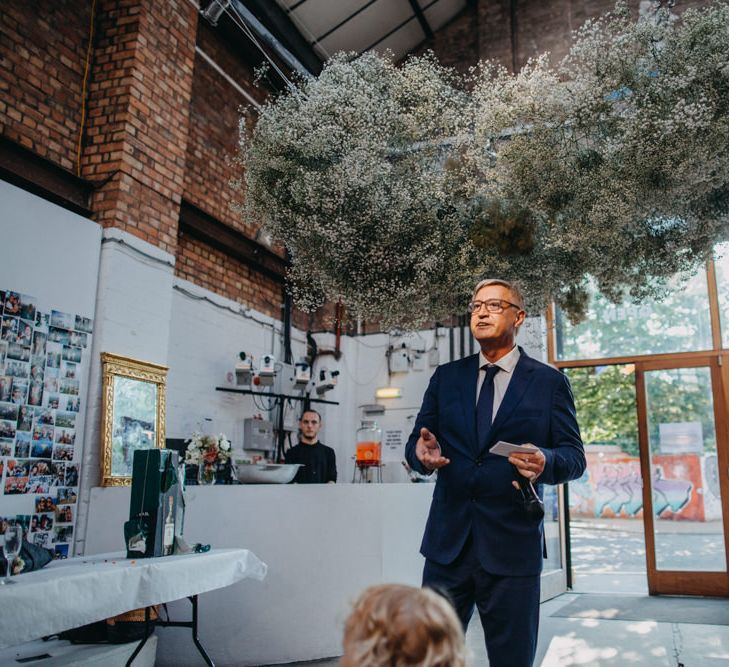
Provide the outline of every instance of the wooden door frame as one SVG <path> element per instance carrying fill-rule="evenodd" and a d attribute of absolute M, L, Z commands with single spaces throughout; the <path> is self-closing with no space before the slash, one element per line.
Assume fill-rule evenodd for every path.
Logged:
<path fill-rule="evenodd" d="M 729 405 L 727 401 L 729 397 L 729 352 L 711 351 L 689 357 L 635 360 L 636 400 L 639 437 L 639 453 L 641 469 L 643 496 L 643 510 L 648 586 L 650 595 L 663 594 L 716 596 L 729 597 L 729 566 L 725 572 L 681 571 L 658 570 L 656 566 L 654 524 L 651 483 L 652 483 L 644 373 L 649 371 L 704 367 L 710 368 L 717 447 L 717 460 L 723 519 L 725 556 L 729 562 Z"/>

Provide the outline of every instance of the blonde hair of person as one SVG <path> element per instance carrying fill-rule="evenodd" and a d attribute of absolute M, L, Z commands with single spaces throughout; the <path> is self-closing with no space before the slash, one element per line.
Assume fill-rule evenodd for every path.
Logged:
<path fill-rule="evenodd" d="M 461 624 L 453 608 L 445 598 L 431 590 L 396 584 L 372 586 L 363 592 L 355 603 L 345 625 L 343 645 L 344 653 L 340 667 L 403 667 L 416 665 L 420 667 L 465 667 L 465 642 Z"/>

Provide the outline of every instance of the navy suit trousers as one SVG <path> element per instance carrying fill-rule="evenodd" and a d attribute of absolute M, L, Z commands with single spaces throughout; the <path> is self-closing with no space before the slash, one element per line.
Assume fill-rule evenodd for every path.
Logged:
<path fill-rule="evenodd" d="M 455 608 L 465 631 L 473 613 L 474 606 L 478 609 L 484 633 L 490 667 L 532 667 L 536 653 L 539 618 L 540 576 L 503 576 L 490 574 L 481 567 L 471 535 L 455 562 L 445 565 L 426 559 L 423 575 L 423 585 L 447 594 Z"/>

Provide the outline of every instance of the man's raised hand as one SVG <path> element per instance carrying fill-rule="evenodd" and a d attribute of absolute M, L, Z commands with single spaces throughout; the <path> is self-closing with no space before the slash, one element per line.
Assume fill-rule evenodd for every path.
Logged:
<path fill-rule="evenodd" d="M 450 463 L 449 459 L 442 456 L 440 446 L 436 438 L 427 428 L 423 427 L 420 432 L 420 436 L 416 444 L 416 456 L 426 469 L 433 471 L 442 467 Z"/>

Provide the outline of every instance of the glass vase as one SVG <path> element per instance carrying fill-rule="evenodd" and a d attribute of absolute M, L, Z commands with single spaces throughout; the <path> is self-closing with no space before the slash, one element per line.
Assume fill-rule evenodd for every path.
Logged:
<path fill-rule="evenodd" d="M 217 463 L 201 463 L 198 468 L 198 483 L 201 485 L 210 485 L 215 483 L 217 471 Z"/>

